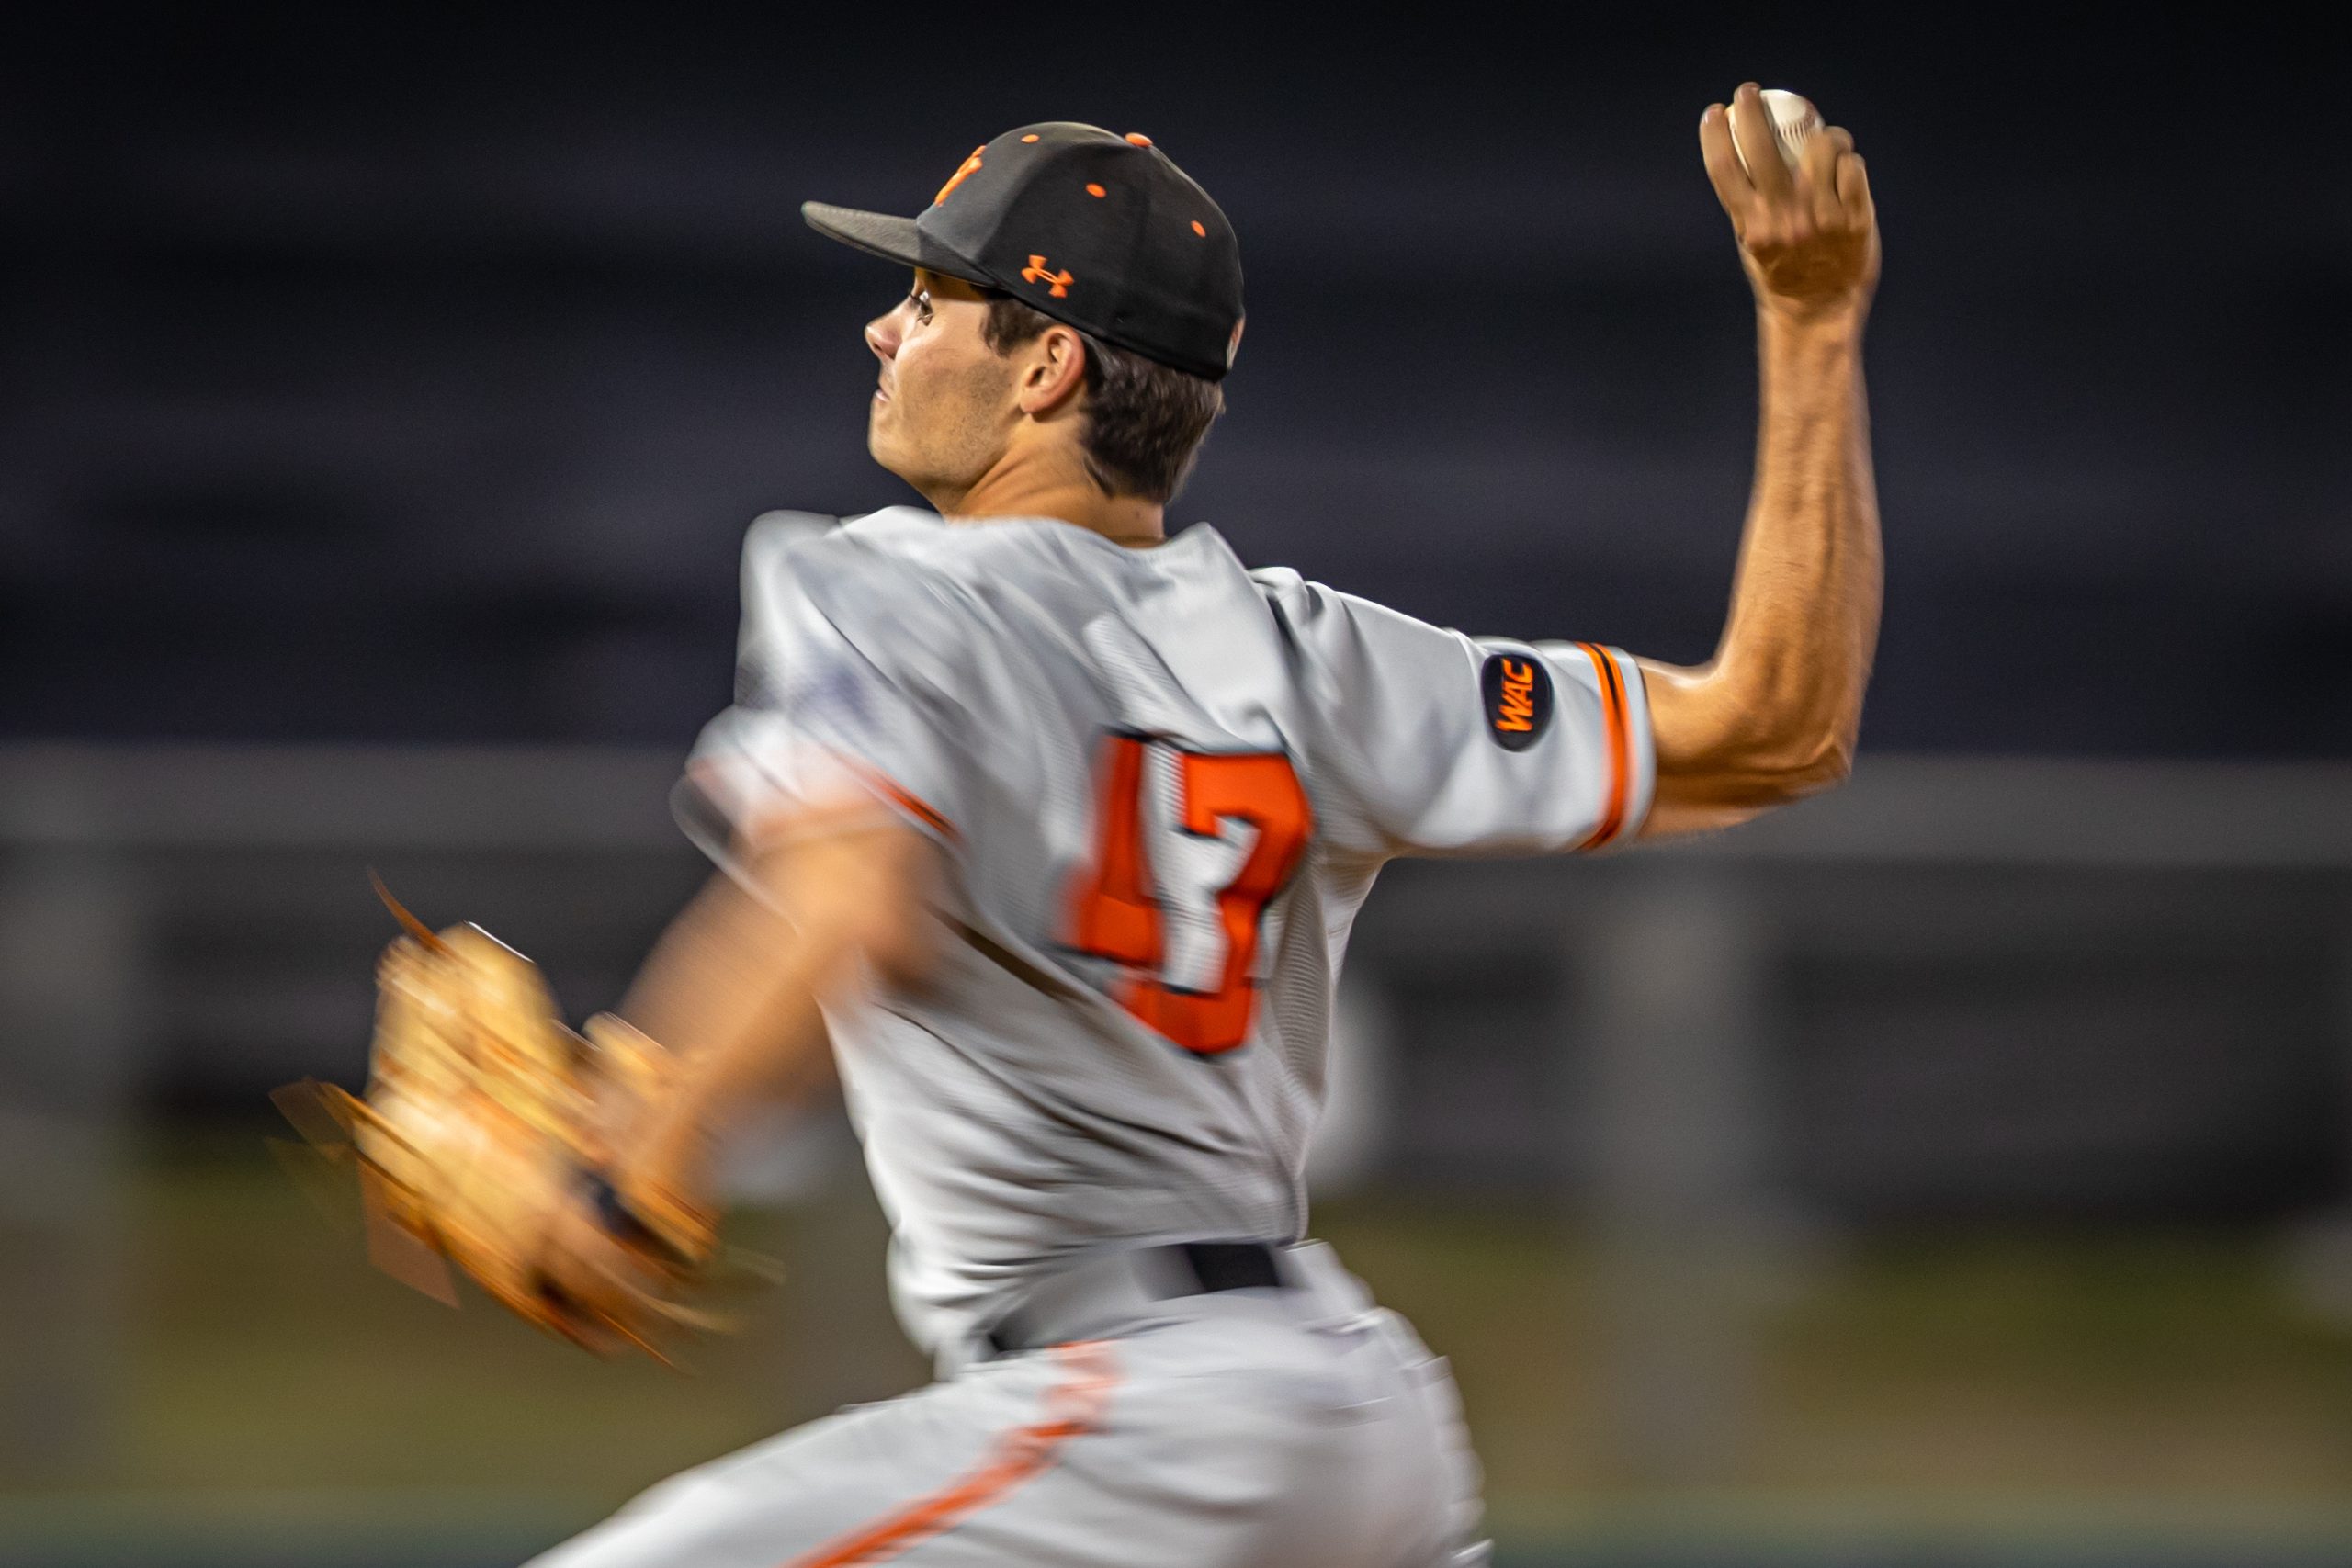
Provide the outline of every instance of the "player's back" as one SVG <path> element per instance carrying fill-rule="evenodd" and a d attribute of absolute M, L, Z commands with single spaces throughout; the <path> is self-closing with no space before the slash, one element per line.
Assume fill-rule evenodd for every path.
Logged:
<path fill-rule="evenodd" d="M 1296 1239 L 1306 1224 L 1300 1171 L 1321 1093 L 1331 990 L 1350 922 L 1381 861 L 1396 852 L 1559 847 L 1628 832 L 1646 795 L 1647 735 L 1630 661 L 1577 645 L 1480 644 L 1275 571 L 1250 574 L 1205 525 L 1142 551 L 1050 520 L 958 525 L 899 509 L 794 545 L 755 535 L 746 555 L 742 690 L 697 751 L 704 784 L 739 818 L 767 795 L 811 796 L 852 782 L 886 798 L 945 847 L 954 938 L 938 973 L 919 991 L 888 989 L 829 1017 L 853 1114 L 898 1235 L 893 1276 L 911 1329 L 933 1342 L 981 1317 L 1040 1267 L 1091 1247 L 1209 1238 Z"/>

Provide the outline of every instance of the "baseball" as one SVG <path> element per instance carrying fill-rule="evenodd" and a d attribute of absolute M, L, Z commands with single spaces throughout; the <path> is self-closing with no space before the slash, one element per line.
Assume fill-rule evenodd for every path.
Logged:
<path fill-rule="evenodd" d="M 1824 121 L 1815 106 L 1800 95 L 1784 89 L 1770 88 L 1760 90 L 1760 97 L 1772 118 L 1776 145 L 1792 171 L 1797 167 L 1805 143 L 1824 129 Z M 1743 169 L 1752 174 L 1735 133 L 1734 145 Z M 1736 131 L 1740 109 L 1736 101 L 1729 107 Z"/>

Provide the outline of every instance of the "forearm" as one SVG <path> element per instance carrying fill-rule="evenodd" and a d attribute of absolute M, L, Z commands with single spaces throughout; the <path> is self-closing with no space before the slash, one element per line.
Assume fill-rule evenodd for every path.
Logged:
<path fill-rule="evenodd" d="M 665 933 L 623 1007 L 624 1017 L 674 1052 L 680 1066 L 671 1090 L 626 1132 L 613 1174 L 626 1193 L 637 1185 L 695 1191 L 707 1181 L 709 1152 L 731 1119 L 749 1104 L 806 1093 L 829 1069 L 822 1003 L 860 980 L 868 964 L 903 980 L 918 979 L 929 958 L 928 922 L 922 908 L 931 850 L 912 833 L 896 828 L 838 832 L 789 843 L 751 862 L 751 892 L 716 882 Z"/>
<path fill-rule="evenodd" d="M 1760 715 L 1760 728 L 1804 754 L 1829 750 L 1850 755 L 1877 635 L 1882 587 L 1881 546 L 1862 364 L 1863 322 L 1859 309 L 1813 320 L 1795 320 L 1769 309 L 1758 313 L 1762 381 L 1757 473 L 1725 630 L 1713 662 L 1737 711 Z"/>
<path fill-rule="evenodd" d="M 1765 806 L 1841 778 L 1850 762 L 1877 633 L 1882 582 L 1881 545 L 1861 359 L 1861 308 L 1808 316 L 1759 308 L 1760 407 L 1756 472 L 1726 625 L 1713 660 L 1696 671 L 1653 664 L 1645 670 L 1657 724 L 1660 775 L 1707 780 L 1706 793 L 1724 806 Z"/>
<path fill-rule="evenodd" d="M 715 1030 L 726 1030 L 730 1021 L 719 1014 L 739 1011 L 748 1000 L 744 977 L 769 969 L 792 939 L 793 927 L 771 906 L 729 874 L 715 874 L 662 933 L 616 1011 L 673 1051 L 688 1055 L 706 1046 Z"/>
<path fill-rule="evenodd" d="M 614 1178 L 625 1191 L 648 1186 L 671 1190 L 698 1190 L 707 1175 L 707 1153 L 730 1111 L 750 1100 L 790 1097 L 822 1076 L 826 1043 L 815 989 L 826 960 L 771 904 L 718 877 L 665 931 L 619 1010 L 625 1019 L 670 1050 L 678 1068 L 662 1100 L 643 1108 L 616 1149 Z"/>
<path fill-rule="evenodd" d="M 712 1254 L 720 1205 L 712 1190 L 710 1153 L 731 1114 L 749 1100 L 813 1077 L 825 1037 L 816 1001 L 840 954 L 787 926 L 761 887 L 749 897 L 719 879 L 681 914 L 657 944 L 612 1030 L 659 1028 L 672 1064 L 645 1101 L 608 1105 L 602 1168 L 549 1217 L 532 1264 L 542 1292 L 571 1313 L 604 1317 L 638 1343 L 669 1319 L 666 1303 Z M 592 1021 L 591 1034 L 617 1048 L 626 1045 Z"/>

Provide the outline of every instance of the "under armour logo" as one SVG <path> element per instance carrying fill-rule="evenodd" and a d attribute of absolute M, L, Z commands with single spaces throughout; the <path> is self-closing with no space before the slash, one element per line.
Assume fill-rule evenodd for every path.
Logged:
<path fill-rule="evenodd" d="M 1048 271 L 1046 258 L 1041 254 L 1031 254 L 1028 265 L 1023 268 L 1021 275 L 1024 281 L 1050 284 L 1049 296 L 1055 298 L 1067 298 L 1069 287 L 1075 281 L 1073 276 L 1067 270 Z"/>

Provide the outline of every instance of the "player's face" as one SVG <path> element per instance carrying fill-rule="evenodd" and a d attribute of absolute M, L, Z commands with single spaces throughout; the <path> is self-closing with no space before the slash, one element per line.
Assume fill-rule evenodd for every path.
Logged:
<path fill-rule="evenodd" d="M 1017 416 L 1014 365 L 989 347 L 983 333 L 989 308 L 979 290 L 961 281 L 918 269 L 909 297 L 865 327 L 866 341 L 879 361 L 877 387 L 870 404 L 868 446 L 875 460 L 939 504 L 947 504 L 971 488 L 1003 454 Z"/>

